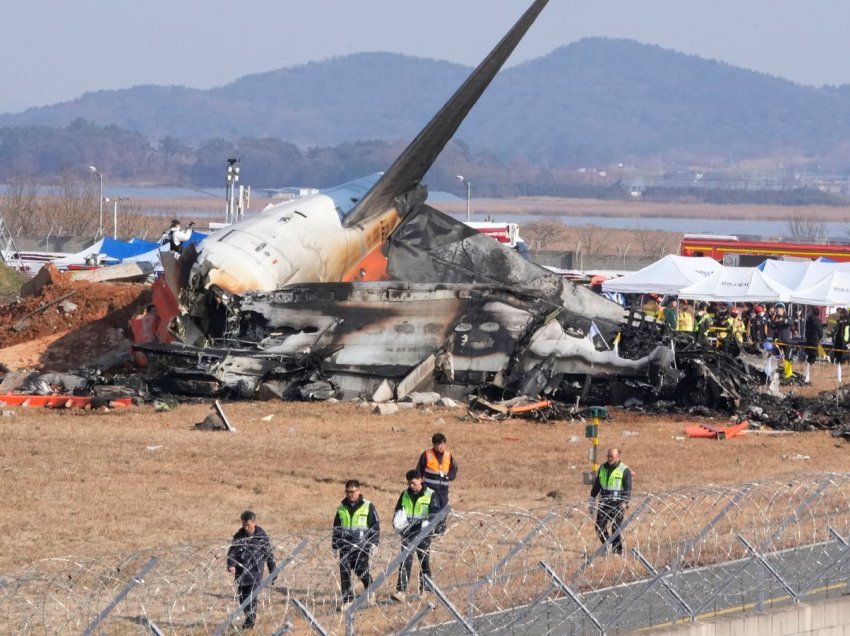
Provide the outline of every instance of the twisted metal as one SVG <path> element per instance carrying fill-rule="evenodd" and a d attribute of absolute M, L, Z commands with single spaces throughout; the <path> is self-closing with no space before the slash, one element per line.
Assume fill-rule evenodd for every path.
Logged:
<path fill-rule="evenodd" d="M 434 593 L 412 594 L 401 604 L 390 599 L 397 573 L 386 566 L 396 561 L 402 547 L 397 536 L 386 537 L 372 559 L 372 575 L 383 583 L 375 589 L 377 604 L 361 603 L 348 619 L 340 610 L 338 563 L 331 552 L 329 528 L 274 538 L 277 560 L 286 562 L 273 585 L 259 593 L 258 633 L 425 633 L 442 634 L 517 632 L 580 634 L 656 626 L 721 612 L 744 611 L 803 600 L 813 594 L 835 596 L 846 588 L 847 568 L 842 566 L 850 555 L 850 474 L 826 474 L 727 487 L 709 486 L 658 494 L 635 493 L 623 532 L 626 554 L 612 554 L 596 539 L 593 516 L 586 503 L 539 510 L 500 509 L 451 513 L 445 534 L 433 537 L 431 552 Z M 240 613 L 232 578 L 226 571 L 227 541 L 214 544 L 146 549 L 128 555 L 45 559 L 14 573 L 0 573 L 0 632 L 21 634 L 80 633 L 99 620 L 95 633 L 123 634 L 152 633 L 199 634 L 234 633 L 238 622 L 227 619 Z"/>

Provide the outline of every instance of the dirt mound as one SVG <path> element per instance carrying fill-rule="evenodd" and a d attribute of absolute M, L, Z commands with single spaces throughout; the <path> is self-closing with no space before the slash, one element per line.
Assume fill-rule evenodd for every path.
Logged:
<path fill-rule="evenodd" d="M 60 272 L 52 265 L 47 264 L 39 275 L 41 286 L 33 293 L 3 306 L 0 316 L 0 349 L 4 349 L 1 361 L 12 369 L 21 366 L 33 366 L 33 360 L 38 360 L 36 366 L 53 369 L 72 368 L 91 364 L 103 354 L 118 347 L 124 348 L 124 336 L 128 331 L 128 321 L 132 315 L 142 310 L 151 300 L 150 288 L 144 284 L 73 281 L 70 274 Z M 41 311 L 36 311 L 50 303 L 56 301 L 69 294 L 66 301 L 58 302 Z M 12 329 L 25 325 L 21 330 Z"/>

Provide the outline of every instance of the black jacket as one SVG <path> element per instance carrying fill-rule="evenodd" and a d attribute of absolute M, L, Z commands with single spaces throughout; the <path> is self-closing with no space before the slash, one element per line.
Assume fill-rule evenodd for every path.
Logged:
<path fill-rule="evenodd" d="M 457 477 L 458 466 L 455 458 L 454 453 L 450 453 L 450 463 L 448 472 L 445 478 L 448 481 L 452 481 Z M 440 484 L 436 484 L 426 479 L 423 479 L 423 484 L 429 487 L 440 495 L 445 495 L 448 491 L 448 485 Z M 427 464 L 427 450 L 421 454 L 417 464 L 416 469 L 421 475 L 426 476 L 425 468 Z M 442 463 L 444 454 L 431 449 L 434 453 L 438 462 Z M 441 497 L 441 503 L 444 503 L 445 497 Z"/>
<path fill-rule="evenodd" d="M 269 538 L 265 531 L 257 525 L 254 532 L 251 536 L 242 527 L 234 536 L 227 557 L 227 568 L 236 567 L 235 578 L 238 586 L 257 585 L 263 580 L 263 565 L 267 564 L 270 574 L 276 566 Z"/>
<path fill-rule="evenodd" d="M 361 536 L 355 536 L 342 527 L 339 510 L 335 513 L 332 534 L 332 549 L 344 552 L 354 548 L 361 549 L 371 546 L 377 546 L 380 540 L 380 524 L 374 504 L 370 502 L 367 520 L 367 531 Z M 353 505 L 346 497 L 342 500 L 341 505 L 347 509 L 350 515 L 364 502 L 362 494 Z"/>
<path fill-rule="evenodd" d="M 815 346 L 820 343 L 823 338 L 823 327 L 819 315 L 811 313 L 806 317 L 804 332 L 805 330 L 805 341 L 808 346 Z"/>

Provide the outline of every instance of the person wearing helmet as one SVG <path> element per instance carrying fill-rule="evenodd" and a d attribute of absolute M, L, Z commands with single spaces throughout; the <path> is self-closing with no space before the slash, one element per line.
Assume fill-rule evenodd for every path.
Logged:
<path fill-rule="evenodd" d="M 755 313 L 750 321 L 749 328 L 749 333 L 750 339 L 754 346 L 761 349 L 766 338 L 767 332 L 767 319 L 763 305 L 756 305 L 754 309 Z"/>
<path fill-rule="evenodd" d="M 726 320 L 726 325 L 728 337 L 733 338 L 739 345 L 743 344 L 745 330 L 745 326 L 739 314 L 738 308 L 733 306 L 729 311 L 729 315 Z"/>

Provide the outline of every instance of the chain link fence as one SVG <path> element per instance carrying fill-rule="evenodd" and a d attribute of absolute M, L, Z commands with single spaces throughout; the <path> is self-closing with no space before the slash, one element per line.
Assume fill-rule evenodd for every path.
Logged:
<path fill-rule="evenodd" d="M 756 482 L 737 487 L 706 486 L 659 494 L 634 493 L 622 529 L 625 554 L 614 554 L 595 537 L 593 512 L 587 502 L 536 510 L 451 511 L 445 534 L 434 536 L 431 547 L 432 591 L 417 595 L 415 571 L 406 603 L 391 600 L 402 550 L 398 536 L 386 531 L 372 562 L 374 605 L 357 583 L 355 605 L 340 612 L 339 566 L 330 549 L 330 528 L 273 538 L 278 570 L 266 579 L 259 594 L 258 633 L 376 634 L 397 633 L 458 634 L 476 633 L 573 634 L 624 632 L 732 612 L 757 610 L 810 598 L 841 594 L 846 588 L 850 549 L 850 474 L 825 474 L 784 480 Z M 89 558 L 62 557 L 42 560 L 16 572 L 0 573 L 0 632 L 21 634 L 68 633 L 95 634 L 233 634 L 242 620 L 232 578 L 226 571 L 227 540 L 212 544 L 151 548 L 124 555 Z M 740 470 L 758 470 L 757 458 Z"/>

